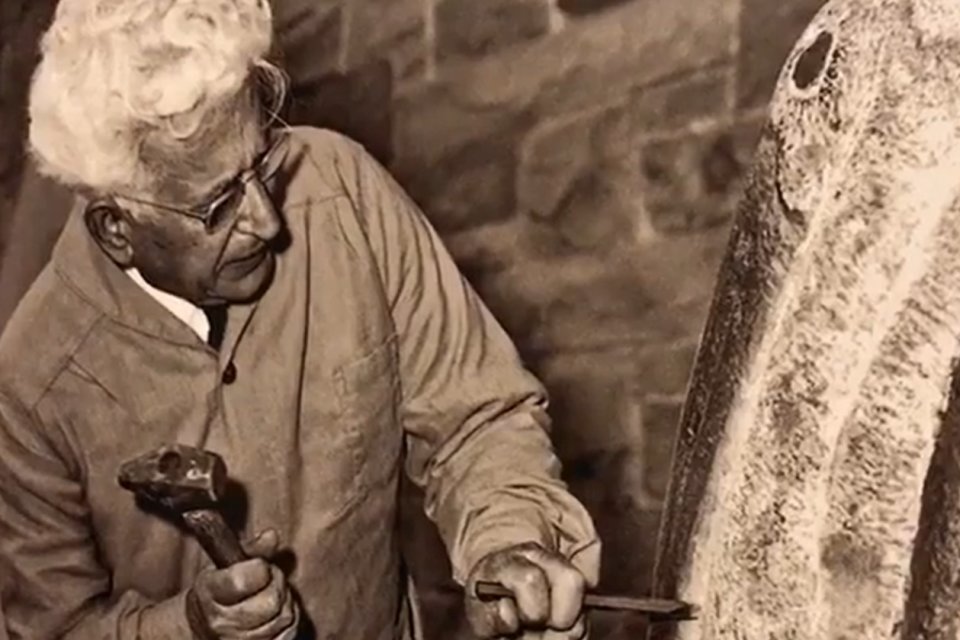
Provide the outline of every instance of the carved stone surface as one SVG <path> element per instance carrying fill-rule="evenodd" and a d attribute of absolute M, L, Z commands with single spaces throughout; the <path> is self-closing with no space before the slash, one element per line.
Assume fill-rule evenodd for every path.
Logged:
<path fill-rule="evenodd" d="M 745 195 L 734 224 L 682 416 L 655 577 L 656 592 L 698 604 L 699 620 L 655 627 L 650 638 L 685 640 L 955 638 L 960 630 L 960 475 L 957 464 L 960 450 L 960 382 L 951 383 L 960 344 L 960 7 L 954 0 L 832 0 L 801 36 L 781 73 Z"/>

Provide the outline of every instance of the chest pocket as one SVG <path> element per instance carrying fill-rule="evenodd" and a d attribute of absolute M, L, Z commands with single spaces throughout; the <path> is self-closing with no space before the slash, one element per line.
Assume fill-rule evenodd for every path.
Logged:
<path fill-rule="evenodd" d="M 351 443 L 352 471 L 350 493 L 359 498 L 372 489 L 397 477 L 402 438 L 397 411 L 400 393 L 396 362 L 396 338 L 390 338 L 360 358 L 340 367 L 334 374 L 336 393 L 341 425 Z"/>

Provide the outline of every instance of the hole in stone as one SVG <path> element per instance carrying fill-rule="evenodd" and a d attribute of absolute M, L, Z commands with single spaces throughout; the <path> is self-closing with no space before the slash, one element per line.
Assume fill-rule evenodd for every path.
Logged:
<path fill-rule="evenodd" d="M 801 54 L 794 67 L 793 78 L 797 87 L 804 90 L 811 85 L 823 71 L 833 40 L 832 34 L 828 32 L 821 32 L 813 44 Z"/>

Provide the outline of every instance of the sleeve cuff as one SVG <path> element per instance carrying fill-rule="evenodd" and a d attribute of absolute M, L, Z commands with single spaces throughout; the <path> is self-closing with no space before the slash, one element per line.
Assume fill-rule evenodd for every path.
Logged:
<path fill-rule="evenodd" d="M 452 558 L 454 578 L 461 585 L 465 584 L 473 567 L 482 559 L 492 553 L 525 543 L 535 543 L 568 559 L 584 576 L 589 587 L 596 586 L 599 579 L 601 544 L 590 518 L 586 513 L 558 512 L 554 518 L 547 518 L 539 509 L 515 509 L 478 517 L 466 528 L 469 532 L 469 540 L 460 545 L 461 552 L 458 558 Z"/>

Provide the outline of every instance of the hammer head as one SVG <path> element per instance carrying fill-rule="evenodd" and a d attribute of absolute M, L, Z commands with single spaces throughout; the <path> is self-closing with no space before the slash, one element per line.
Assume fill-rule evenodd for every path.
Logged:
<path fill-rule="evenodd" d="M 226 466 L 221 457 L 211 452 L 179 444 L 167 445 L 122 464 L 117 480 L 123 488 L 177 512 L 214 508 L 223 494 L 227 476 Z"/>

